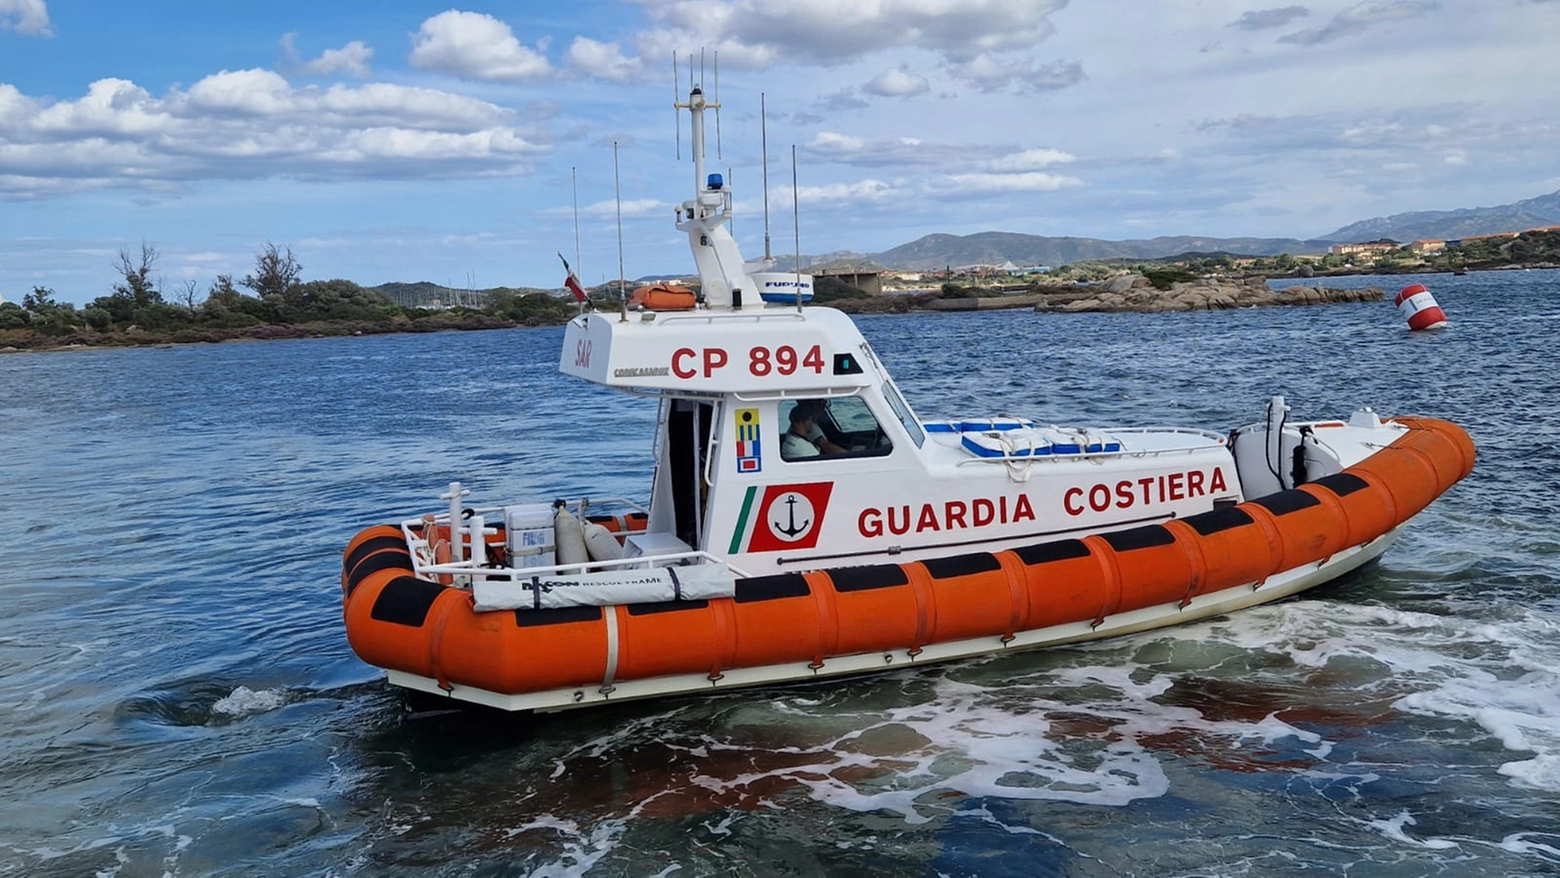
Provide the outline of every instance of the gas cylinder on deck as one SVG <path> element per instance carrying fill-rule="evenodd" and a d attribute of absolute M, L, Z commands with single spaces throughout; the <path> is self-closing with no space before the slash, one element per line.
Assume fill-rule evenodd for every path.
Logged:
<path fill-rule="evenodd" d="M 1446 326 L 1448 322 L 1444 313 L 1427 288 L 1423 284 L 1415 283 L 1407 286 L 1395 297 L 1394 302 L 1402 316 L 1406 319 L 1411 330 L 1432 330 Z"/>

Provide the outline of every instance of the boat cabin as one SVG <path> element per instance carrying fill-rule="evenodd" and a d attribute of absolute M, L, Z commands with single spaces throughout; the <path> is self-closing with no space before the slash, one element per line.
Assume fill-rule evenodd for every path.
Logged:
<path fill-rule="evenodd" d="M 755 303 L 745 306 L 670 313 L 583 313 L 567 327 L 560 371 L 602 386 L 661 399 L 647 535 L 633 538 L 641 550 L 705 552 L 750 575 L 879 563 L 995 549 L 1192 515 L 1243 499 L 1224 436 L 1195 430 L 1082 430 L 1040 425 L 1020 417 L 924 422 L 917 417 L 850 318 L 834 309 Z M 812 443 L 792 429 L 792 412 L 810 414 Z"/>

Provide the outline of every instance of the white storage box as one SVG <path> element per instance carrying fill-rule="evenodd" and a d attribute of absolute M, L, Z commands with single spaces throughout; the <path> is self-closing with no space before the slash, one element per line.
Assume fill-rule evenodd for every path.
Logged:
<path fill-rule="evenodd" d="M 651 555 L 658 555 L 692 551 L 692 548 L 672 534 L 663 532 L 635 533 L 626 537 L 624 545 L 624 557 L 629 558 Z M 671 561 L 658 564 L 657 566 L 665 566 L 678 562 Z"/>
<path fill-rule="evenodd" d="M 505 506 L 506 542 L 510 568 L 542 567 L 555 565 L 554 511 L 551 504 L 543 504 Z"/>

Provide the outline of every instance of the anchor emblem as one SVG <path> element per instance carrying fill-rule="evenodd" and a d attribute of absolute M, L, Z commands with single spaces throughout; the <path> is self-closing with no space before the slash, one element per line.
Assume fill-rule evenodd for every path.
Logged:
<path fill-rule="evenodd" d="M 795 542 L 809 531 L 813 524 L 815 510 L 806 496 L 793 492 L 778 500 L 787 506 L 785 521 L 770 519 L 769 524 L 771 532 L 778 538 L 787 542 Z"/>
<path fill-rule="evenodd" d="M 829 482 L 765 485 L 757 513 L 749 519 L 745 512 L 739 522 L 751 521 L 751 531 L 746 543 L 746 552 L 794 551 L 815 548 L 823 531 L 833 484 Z M 744 528 L 740 523 L 731 543 L 733 553 L 742 548 Z M 758 488 L 749 488 L 749 497 L 757 492 Z"/>

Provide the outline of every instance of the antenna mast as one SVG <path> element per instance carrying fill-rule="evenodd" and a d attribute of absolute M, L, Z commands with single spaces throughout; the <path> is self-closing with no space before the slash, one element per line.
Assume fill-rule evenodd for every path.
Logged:
<path fill-rule="evenodd" d="M 697 268 L 706 307 L 739 310 L 743 308 L 742 293 L 747 292 L 750 296 L 761 289 L 743 259 L 728 224 L 732 221 L 732 190 L 724 173 L 708 173 L 706 157 L 707 110 L 719 110 L 719 102 L 708 98 L 701 84 L 692 81 L 693 58 L 689 55 L 690 80 L 687 100 L 675 103 L 678 110 L 688 110 L 690 115 L 690 137 L 694 182 L 693 195 L 678 206 L 676 227 L 687 234 Z"/>

